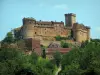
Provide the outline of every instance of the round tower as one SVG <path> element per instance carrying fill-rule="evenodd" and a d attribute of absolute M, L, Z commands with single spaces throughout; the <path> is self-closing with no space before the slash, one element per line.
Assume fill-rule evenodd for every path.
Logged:
<path fill-rule="evenodd" d="M 21 33 L 23 38 L 25 39 L 29 38 L 33 38 L 33 34 L 34 28 L 33 30 L 35 23 L 36 25 L 36 20 L 33 18 L 23 18 L 23 25 Z"/>
<path fill-rule="evenodd" d="M 90 27 L 88 27 L 87 30 L 87 39 L 90 43 Z"/>

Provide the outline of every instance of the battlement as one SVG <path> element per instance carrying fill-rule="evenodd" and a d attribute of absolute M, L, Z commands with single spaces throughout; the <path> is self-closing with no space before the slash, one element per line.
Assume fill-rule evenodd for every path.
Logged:
<path fill-rule="evenodd" d="M 53 21 L 45 21 L 39 20 L 41 21 L 35 21 L 37 20 L 31 17 L 27 17 L 29 18 L 23 18 L 23 25 L 35 24 L 33 25 L 35 26 L 48 27 L 56 25 L 54 24 L 59 24 L 64 25 L 64 22 L 63 21 L 59 22 Z M 50 26 L 47 26 L 48 25 Z"/>
<path fill-rule="evenodd" d="M 34 18 L 30 17 L 26 18 L 23 18 L 23 25 L 25 25 L 34 24 L 36 21 Z"/>
<path fill-rule="evenodd" d="M 31 20 L 36 21 L 34 18 L 30 17 L 25 18 L 24 16 L 23 20 Z"/>
<path fill-rule="evenodd" d="M 76 29 L 82 29 L 87 30 L 91 28 L 89 26 L 85 26 L 84 24 L 75 23 L 73 28 Z"/>
<path fill-rule="evenodd" d="M 69 14 L 65 14 L 65 16 L 72 16 L 76 17 L 76 14 L 72 13 L 67 13 Z"/>

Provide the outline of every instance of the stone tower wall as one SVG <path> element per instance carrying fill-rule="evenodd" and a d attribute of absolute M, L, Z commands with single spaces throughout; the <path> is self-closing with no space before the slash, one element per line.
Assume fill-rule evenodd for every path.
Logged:
<path fill-rule="evenodd" d="M 71 27 L 73 27 L 73 24 L 76 23 L 76 14 L 70 13 L 69 14 L 65 14 L 65 25 Z"/>
<path fill-rule="evenodd" d="M 87 31 L 81 30 L 77 30 L 76 35 L 76 41 L 81 42 L 87 40 L 87 35 L 88 37 Z"/>
<path fill-rule="evenodd" d="M 33 38 L 33 34 L 34 30 L 33 26 L 35 26 L 32 24 L 35 24 L 35 20 L 30 19 L 26 18 L 24 18 L 23 21 L 23 25 L 21 31 L 21 33 L 23 37 L 23 38 L 27 39 L 25 38 Z"/>
<path fill-rule="evenodd" d="M 73 30 L 73 34 L 75 35 L 73 35 L 76 41 L 78 42 L 87 41 L 85 40 L 90 40 L 90 29 L 84 26 L 77 23 L 75 25 L 74 23 Z"/>

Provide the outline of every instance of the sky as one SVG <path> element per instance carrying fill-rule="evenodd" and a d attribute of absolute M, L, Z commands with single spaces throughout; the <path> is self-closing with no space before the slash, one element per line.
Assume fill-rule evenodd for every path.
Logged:
<path fill-rule="evenodd" d="M 6 37 L 7 32 L 12 31 L 10 30 L 21 26 L 22 26 L 22 19 L 25 17 L 32 17 L 36 19 L 36 20 L 49 21 L 61 21 L 65 22 L 65 19 L 64 14 L 69 13 L 74 13 L 76 14 L 76 18 L 78 23 L 82 23 L 87 26 L 90 26 L 91 28 L 91 38 L 100 38 L 100 0 L 0 0 L 0 40 L 4 39 L 5 35 Z"/>

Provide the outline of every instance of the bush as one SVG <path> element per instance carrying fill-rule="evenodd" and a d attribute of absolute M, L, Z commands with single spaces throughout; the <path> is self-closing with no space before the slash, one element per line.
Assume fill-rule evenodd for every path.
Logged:
<path fill-rule="evenodd" d="M 67 37 L 62 37 L 59 35 L 54 38 L 58 41 L 64 40 L 67 40 Z"/>
<path fill-rule="evenodd" d="M 69 47 L 68 43 L 67 43 L 63 41 L 61 41 L 61 47 L 64 48 L 69 48 Z"/>

